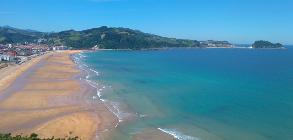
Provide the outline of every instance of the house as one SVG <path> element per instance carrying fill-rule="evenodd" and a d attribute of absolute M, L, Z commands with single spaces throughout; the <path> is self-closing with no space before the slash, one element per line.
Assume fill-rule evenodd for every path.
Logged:
<path fill-rule="evenodd" d="M 52 47 L 53 52 L 54 51 L 61 50 L 66 50 L 70 49 L 66 46 L 56 46 Z"/>
<path fill-rule="evenodd" d="M 4 45 L 0 44 L 0 49 L 4 49 L 7 48 L 6 45 Z"/>
<path fill-rule="evenodd" d="M 212 48 L 230 48 L 234 46 L 227 41 L 220 41 L 208 40 L 206 41 L 200 41 L 200 45 L 201 47 Z"/>
<path fill-rule="evenodd" d="M 8 51 L 4 54 L 10 55 L 8 56 L 16 57 L 17 53 L 16 51 L 10 51 L 12 50 Z"/>
<path fill-rule="evenodd" d="M 10 61 L 15 61 L 16 55 L 17 54 L 16 51 L 5 51 L 1 53 L 0 56 L 0 61 L 7 61 L 12 62 Z"/>
<path fill-rule="evenodd" d="M 26 48 L 22 49 L 17 49 L 17 55 L 22 56 L 29 56 L 33 54 L 32 49 Z"/>
<path fill-rule="evenodd" d="M 0 54 L 0 61 L 9 61 L 10 62 L 15 60 L 15 57 L 5 54 Z"/>
<path fill-rule="evenodd" d="M 8 46 L 6 45 L 0 44 L 0 51 L 4 51 L 8 49 Z"/>

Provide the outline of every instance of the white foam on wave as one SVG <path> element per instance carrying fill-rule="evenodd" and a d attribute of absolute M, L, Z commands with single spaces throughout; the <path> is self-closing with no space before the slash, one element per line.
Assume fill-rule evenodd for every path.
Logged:
<path fill-rule="evenodd" d="M 145 118 L 149 115 L 144 114 L 140 114 L 139 117 L 141 118 Z"/>
<path fill-rule="evenodd" d="M 99 77 L 99 72 L 93 69 L 88 69 L 91 71 L 95 73 L 97 77 L 98 75 Z"/>
<path fill-rule="evenodd" d="M 98 99 L 103 102 L 105 101 L 102 99 L 102 94 L 103 88 L 100 87 L 98 83 L 90 80 L 86 80 L 87 83 L 91 86 L 96 89 L 96 96 L 93 96 L 93 99 Z"/>
<path fill-rule="evenodd" d="M 84 79 L 82 78 L 79 79 L 82 80 L 86 81 L 87 84 L 96 89 L 96 95 L 91 98 L 95 100 L 98 99 L 102 101 L 101 99 L 102 95 L 101 93 L 102 91 L 105 87 L 105 86 L 100 87 L 98 83 L 92 80 L 90 80 L 91 76 L 91 73 L 93 73 L 97 76 L 99 76 L 99 72 L 90 68 L 89 66 L 83 63 L 81 63 L 81 58 L 85 58 L 87 56 L 80 54 L 73 57 L 76 59 L 78 59 L 77 63 L 79 67 L 82 71 L 86 72 L 86 75 Z"/>
<path fill-rule="evenodd" d="M 101 96 L 101 91 L 97 90 L 97 95 L 100 99 L 102 95 Z"/>
<path fill-rule="evenodd" d="M 78 54 L 80 58 L 86 58 L 88 56 L 86 56 L 81 53 Z"/>
<path fill-rule="evenodd" d="M 94 88 L 98 89 L 98 83 L 94 82 L 95 81 L 87 80 L 86 78 L 86 82 L 91 86 Z"/>
<path fill-rule="evenodd" d="M 89 66 L 85 64 L 81 65 L 87 68 L 89 67 Z"/>
<path fill-rule="evenodd" d="M 121 111 L 116 111 L 118 110 L 113 108 L 116 108 L 112 106 L 111 102 L 105 99 L 100 98 L 100 102 L 101 100 L 105 105 L 109 111 L 117 117 L 118 121 L 115 126 L 115 128 L 117 128 L 119 124 L 123 121 L 123 117 L 118 113 Z"/>
<path fill-rule="evenodd" d="M 109 111 L 113 113 L 117 118 L 119 122 L 118 121 L 114 128 L 118 127 L 119 124 L 131 116 L 133 114 L 124 111 L 121 104 L 117 102 L 107 100 L 102 98 L 102 91 L 108 87 L 104 86 L 93 80 L 89 80 L 91 79 L 91 76 L 100 76 L 100 73 L 89 66 L 83 63 L 82 62 L 83 58 L 86 58 L 87 56 L 80 54 L 75 56 L 74 57 L 74 58 L 80 69 L 87 73 L 86 74 L 85 78 L 81 78 L 80 80 L 84 80 L 85 81 L 92 87 L 96 89 L 96 95 L 92 96 L 92 99 L 95 100 L 99 100 L 103 102 Z M 109 86 L 110 89 L 112 87 L 110 86 Z"/>
<path fill-rule="evenodd" d="M 186 135 L 180 132 L 175 130 L 176 129 L 166 129 L 158 128 L 159 130 L 172 136 L 176 139 L 179 140 L 201 140 L 198 138 Z"/>
<path fill-rule="evenodd" d="M 119 109 L 118 104 L 119 103 L 112 102 L 105 99 L 102 99 L 102 91 L 107 87 L 105 86 L 99 86 L 99 83 L 96 82 L 92 80 L 88 80 L 90 79 L 90 72 L 92 72 L 99 76 L 99 72 L 98 72 L 94 70 L 89 68 L 90 67 L 84 64 L 81 64 L 81 69 L 88 73 L 87 74 L 84 80 L 92 87 L 95 88 L 97 93 L 95 94 L 98 96 L 94 96 L 91 98 L 95 100 L 97 99 L 101 101 L 106 105 L 107 109 L 111 112 L 117 117 L 119 121 L 115 126 L 116 127 L 118 127 L 119 123 L 123 121 L 123 117 L 124 118 L 122 114 L 123 114 L 121 110 Z"/>
<path fill-rule="evenodd" d="M 118 118 L 119 123 L 123 122 L 125 120 L 131 116 L 131 113 L 126 112 L 122 111 L 124 109 L 121 109 L 121 105 L 122 106 L 120 103 L 106 100 L 103 101 L 105 102 L 108 109 L 110 111 Z"/>
<path fill-rule="evenodd" d="M 91 97 L 95 100 L 96 98 L 97 100 L 97 96 L 96 96 Z"/>

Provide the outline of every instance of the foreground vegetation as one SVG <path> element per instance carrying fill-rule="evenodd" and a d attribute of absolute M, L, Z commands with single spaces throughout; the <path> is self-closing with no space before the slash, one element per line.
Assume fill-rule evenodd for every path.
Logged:
<path fill-rule="evenodd" d="M 78 137 L 74 137 L 58 138 L 53 138 L 55 137 L 49 138 L 39 138 L 37 134 L 33 133 L 29 136 L 25 136 L 19 135 L 14 136 L 9 133 L 10 134 L 0 134 L 0 140 L 79 140 L 79 138 Z"/>

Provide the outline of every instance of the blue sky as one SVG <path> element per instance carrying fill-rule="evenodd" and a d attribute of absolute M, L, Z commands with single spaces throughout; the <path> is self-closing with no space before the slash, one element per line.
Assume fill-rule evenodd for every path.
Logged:
<path fill-rule="evenodd" d="M 171 37 L 201 40 L 213 39 L 218 40 L 227 40 L 234 43 L 252 43 L 253 41 L 261 39 L 288 44 L 293 44 L 293 0 L 1 0 L 0 5 L 0 26 L 7 25 L 13 26 L 18 28 L 33 29 L 43 31 L 58 31 L 72 29 L 81 30 L 105 25 L 113 27 L 126 27 L 135 29 L 164 36 Z"/>

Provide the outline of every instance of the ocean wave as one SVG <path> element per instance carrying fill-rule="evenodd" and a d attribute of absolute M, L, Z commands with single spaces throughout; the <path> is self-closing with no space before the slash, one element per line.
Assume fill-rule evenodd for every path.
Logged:
<path fill-rule="evenodd" d="M 140 114 L 139 117 L 141 118 L 145 118 L 149 115 L 144 114 Z"/>
<path fill-rule="evenodd" d="M 88 56 L 86 56 L 81 53 L 80 53 L 77 55 L 81 58 L 86 58 Z"/>
<path fill-rule="evenodd" d="M 97 77 L 98 75 L 99 77 L 99 72 L 93 69 L 88 69 L 91 71 L 95 73 Z"/>
<path fill-rule="evenodd" d="M 119 123 L 123 122 L 123 121 L 127 120 L 133 116 L 133 114 L 131 113 L 125 112 L 123 108 L 122 110 L 122 106 L 121 103 L 107 100 L 103 99 L 103 100 L 105 103 L 109 111 L 111 111 L 118 119 Z"/>
<path fill-rule="evenodd" d="M 96 81 L 88 80 L 87 79 L 85 80 L 88 84 L 89 85 L 94 88 L 96 89 L 96 95 L 95 95 L 91 98 L 95 99 L 93 100 L 98 99 L 103 102 L 106 100 L 102 99 L 102 91 L 107 87 L 103 86 L 100 86 L 99 83 L 95 82 Z"/>
<path fill-rule="evenodd" d="M 128 119 L 133 117 L 136 114 L 129 113 L 124 109 L 122 104 L 118 102 L 111 101 L 106 99 L 103 99 L 102 96 L 103 90 L 105 90 L 107 88 L 113 88 L 110 86 L 106 86 L 91 79 L 92 77 L 96 77 L 100 76 L 100 72 L 99 72 L 83 62 L 83 59 L 87 57 L 87 56 L 80 54 L 78 55 L 76 55 L 73 57 L 75 62 L 81 70 L 85 72 L 85 78 L 81 78 L 81 80 L 84 80 L 87 84 L 96 89 L 96 95 L 93 95 L 92 98 L 94 100 L 99 100 L 104 103 L 108 110 L 114 114 L 117 118 L 119 122 L 117 123 L 115 127 L 118 127 L 119 124 L 124 121 L 128 120 Z"/>
<path fill-rule="evenodd" d="M 86 56 L 81 54 L 82 53 L 75 55 L 74 54 L 73 59 L 74 59 L 76 64 L 78 64 L 79 69 L 85 72 L 86 74 L 85 78 L 82 78 L 81 76 L 80 80 L 82 80 L 86 81 L 87 84 L 96 89 L 96 95 L 91 98 L 96 99 L 100 99 L 102 95 L 101 93 L 102 91 L 105 87 L 106 86 L 100 86 L 96 81 L 92 80 L 89 79 L 93 76 L 99 76 L 99 72 L 95 70 L 90 68 L 90 66 L 89 66 L 84 63 L 83 64 L 81 58 L 86 58 Z"/>
<path fill-rule="evenodd" d="M 106 90 L 106 86 L 100 84 L 92 80 L 87 80 L 90 78 L 86 79 L 87 83 L 91 86 L 95 88 L 97 92 L 95 97 L 94 95 L 93 98 L 94 99 L 98 99 L 104 103 L 109 111 L 111 112 L 118 118 L 119 122 L 116 126 L 116 127 L 122 122 L 125 120 L 126 120 L 132 116 L 132 114 L 127 112 L 123 111 L 122 104 L 118 102 L 110 101 L 102 98 L 102 92 L 105 88 Z M 99 72 L 95 73 L 98 74 L 98 73 Z"/>
<path fill-rule="evenodd" d="M 180 132 L 175 130 L 176 129 L 166 129 L 158 128 L 159 130 L 172 136 L 176 139 L 179 140 L 201 140 L 198 138 L 186 135 Z"/>

